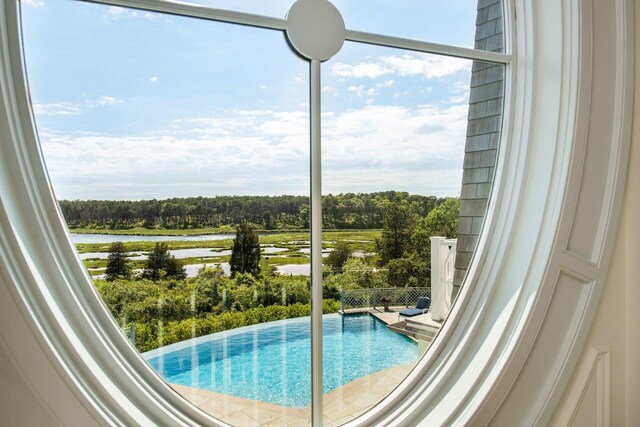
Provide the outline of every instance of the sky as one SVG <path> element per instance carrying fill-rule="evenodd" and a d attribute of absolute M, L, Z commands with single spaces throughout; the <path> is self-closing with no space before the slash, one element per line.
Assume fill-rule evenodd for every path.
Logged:
<path fill-rule="evenodd" d="M 145 12 L 72 0 L 22 0 L 22 20 L 26 66 L 34 115 L 45 162 L 56 196 L 60 199 L 143 199 L 192 196 L 309 194 L 309 65 L 290 51 L 282 32 Z M 339 53 L 322 65 L 322 193 L 368 192 L 394 190 L 426 195 L 457 196 L 460 192 L 467 117 L 471 61 L 348 42 Z M 468 47 L 473 47 L 476 1 L 406 0 L 399 2 L 372 0 L 335 0 L 335 4 L 344 17 L 347 28 Z M 200 4 L 283 18 L 293 1 L 265 0 L 207 1 Z"/>

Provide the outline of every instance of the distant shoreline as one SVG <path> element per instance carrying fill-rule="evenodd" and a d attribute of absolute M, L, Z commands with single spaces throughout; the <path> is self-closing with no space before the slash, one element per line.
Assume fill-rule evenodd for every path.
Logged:
<path fill-rule="evenodd" d="M 95 234 L 118 235 L 149 236 L 178 236 L 201 235 L 224 234 L 235 235 L 235 230 L 227 228 L 223 229 L 214 229 L 210 228 L 202 229 L 146 229 L 142 228 L 122 229 L 106 229 L 84 228 L 68 228 L 69 232 L 75 234 Z"/>
<path fill-rule="evenodd" d="M 146 236 L 183 236 L 228 234 L 232 238 L 235 234 L 235 229 L 225 228 L 182 229 L 146 229 L 142 228 L 122 229 L 105 229 L 83 228 L 68 228 L 69 232 L 73 234 L 94 234 L 117 235 Z M 256 229 L 257 233 L 272 234 L 297 233 L 309 233 L 310 229 L 280 229 L 276 230 Z M 380 229 L 373 228 L 371 229 L 323 229 L 323 232 L 352 232 L 375 231 L 380 231 Z"/>

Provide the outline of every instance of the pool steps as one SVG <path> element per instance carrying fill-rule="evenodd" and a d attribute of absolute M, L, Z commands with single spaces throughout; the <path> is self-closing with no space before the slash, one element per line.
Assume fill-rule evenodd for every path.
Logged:
<path fill-rule="evenodd" d="M 433 340 L 439 329 L 437 327 L 410 319 L 406 319 L 399 322 L 387 325 L 388 328 L 397 333 L 410 337 L 417 341 L 425 341 L 429 344 Z"/>

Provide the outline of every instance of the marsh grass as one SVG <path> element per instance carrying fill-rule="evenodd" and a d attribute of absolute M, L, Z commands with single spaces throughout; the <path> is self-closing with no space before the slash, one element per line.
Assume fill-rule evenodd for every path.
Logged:
<path fill-rule="evenodd" d="M 289 264 L 306 264 L 310 262 L 310 256 L 299 251 L 309 247 L 309 232 L 278 232 L 260 236 L 260 242 L 263 246 L 268 245 L 288 250 L 274 254 L 262 254 L 261 264 L 275 266 Z M 323 236 L 323 248 L 333 248 L 340 242 L 347 242 L 353 251 L 363 251 L 371 254 L 376 251 L 375 240 L 381 236 L 381 230 L 351 230 L 347 231 L 324 231 Z M 220 240 L 182 241 L 178 240 L 166 242 L 170 250 L 184 249 L 207 248 L 219 250 L 231 250 L 235 235 L 230 234 L 228 239 Z M 221 263 L 229 262 L 229 256 L 216 256 L 214 252 L 211 257 L 197 257 L 180 259 L 185 265 Z M 142 253 L 151 251 L 155 247 L 156 242 L 123 242 L 126 251 Z M 77 244 L 76 247 L 79 253 L 98 252 L 109 252 L 110 244 L 100 243 Z M 94 258 L 82 261 L 86 268 L 106 268 L 107 260 Z M 144 267 L 145 260 L 131 260 L 132 269 L 140 269 Z M 181 235 L 184 230 L 154 230 L 140 229 L 150 231 L 170 231 L 176 232 L 169 235 Z M 89 274 L 96 275 L 104 274 L 102 270 L 92 270 Z M 123 230 L 111 230 L 119 233 L 104 233 L 105 234 L 125 234 L 119 231 Z M 141 234 L 133 232 L 137 229 L 130 229 L 127 234 Z M 201 231 L 210 229 L 197 229 L 201 232 L 195 234 L 205 234 Z M 106 230 L 97 230 L 96 232 L 102 233 Z M 80 232 L 78 228 L 72 232 Z M 146 235 L 155 235 L 151 232 Z"/>

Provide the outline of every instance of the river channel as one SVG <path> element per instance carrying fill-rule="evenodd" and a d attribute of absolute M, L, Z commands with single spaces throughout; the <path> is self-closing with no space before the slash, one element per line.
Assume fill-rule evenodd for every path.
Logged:
<path fill-rule="evenodd" d="M 109 244 L 117 241 L 124 242 L 146 242 L 181 241 L 205 241 L 233 239 L 235 234 L 183 235 L 168 236 L 152 235 L 129 235 L 107 234 L 88 234 L 70 233 L 74 244 Z M 195 258 L 202 258 L 203 264 L 194 264 L 185 266 L 189 278 L 197 275 L 197 271 L 205 265 L 209 266 L 220 265 L 228 276 L 229 272 L 229 263 L 215 263 L 211 258 L 231 255 L 231 250 L 225 250 L 206 248 L 191 248 L 187 249 L 177 249 L 168 251 L 178 259 Z M 277 266 L 278 272 L 282 274 L 305 275 L 310 275 L 310 264 L 288 264 Z M 81 260 L 94 259 L 107 259 L 109 252 L 91 252 L 79 254 Z M 274 247 L 270 245 L 261 245 L 261 252 L 267 256 L 287 251 L 287 249 Z M 147 254 L 143 252 L 130 252 L 129 256 L 131 260 L 141 260 L 146 258 Z M 308 248 L 303 248 L 299 252 L 308 253 Z M 94 277 L 103 277 L 102 274 Z M 328 252 L 322 255 L 327 256 Z"/>

